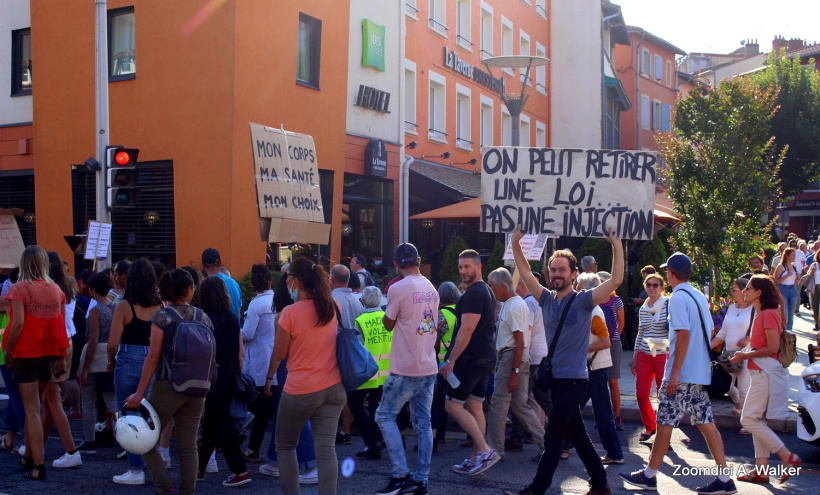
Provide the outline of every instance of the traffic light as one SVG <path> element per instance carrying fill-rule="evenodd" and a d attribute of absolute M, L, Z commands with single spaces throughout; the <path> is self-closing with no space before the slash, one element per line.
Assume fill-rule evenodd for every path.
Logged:
<path fill-rule="evenodd" d="M 138 171 L 136 167 L 139 150 L 135 149 L 119 147 L 111 147 L 106 150 L 107 198 L 107 205 L 109 209 L 130 208 L 135 208 L 139 191 L 137 187 Z"/>

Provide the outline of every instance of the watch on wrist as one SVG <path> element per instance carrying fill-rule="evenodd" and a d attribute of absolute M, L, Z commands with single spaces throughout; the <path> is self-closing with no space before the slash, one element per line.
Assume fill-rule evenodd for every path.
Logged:
<path fill-rule="evenodd" d="M 514 367 L 516 368 L 512 368 L 512 371 L 517 374 L 520 373 L 520 368 L 518 367 Z"/>

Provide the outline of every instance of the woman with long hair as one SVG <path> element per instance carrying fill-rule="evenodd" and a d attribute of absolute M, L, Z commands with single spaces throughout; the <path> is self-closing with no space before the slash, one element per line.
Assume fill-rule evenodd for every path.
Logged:
<path fill-rule="evenodd" d="M 796 249 L 789 247 L 784 250 L 780 263 L 775 269 L 773 277 L 778 287 L 784 301 L 784 306 L 786 320 L 785 329 L 792 332 L 793 326 L 794 316 L 797 306 L 798 297 L 796 284 L 799 280 L 799 275 L 794 265 L 796 254 Z"/>
<path fill-rule="evenodd" d="M 337 365 L 336 356 L 336 339 L 337 327 L 336 306 L 332 298 L 327 271 L 307 258 L 300 258 L 291 263 L 286 276 L 290 290 L 296 290 L 299 300 L 283 310 L 279 319 L 273 353 L 276 360 L 287 360 L 288 377 L 282 392 L 275 435 L 283 491 L 287 494 L 299 494 L 299 481 L 296 448 L 300 432 L 307 421 L 312 423 L 315 450 L 317 454 L 319 493 L 324 494 L 336 493 L 338 466 L 335 447 L 335 436 L 338 419 L 346 400 L 346 394 Z"/>
<path fill-rule="evenodd" d="M 769 478 L 766 469 L 771 453 L 777 453 L 784 467 L 797 468 L 801 465 L 801 459 L 789 450 L 782 441 L 769 427 L 765 416 L 769 400 L 770 374 L 782 372 L 783 368 L 777 357 L 780 343 L 780 335 L 784 331 L 777 308 L 780 302 L 775 284 L 770 276 L 759 274 L 752 277 L 744 290 L 745 301 L 753 305 L 757 313 L 752 327 L 750 339 L 750 348 L 736 352 L 730 361 L 737 364 L 747 359 L 751 383 L 744 402 L 741 418 L 741 423 L 753 436 L 755 452 L 756 469 L 747 475 L 738 476 L 738 481 L 757 483 L 769 483 Z M 790 477 L 789 473 L 784 473 L 778 479 L 782 484 Z"/>
<path fill-rule="evenodd" d="M 646 297 L 639 311 L 639 327 L 635 343 L 633 357 L 631 364 L 632 373 L 636 376 L 636 395 L 642 420 L 645 430 L 640 436 L 640 441 L 647 442 L 656 432 L 656 416 L 650 398 L 653 378 L 656 385 L 656 390 L 660 389 L 661 384 L 667 359 L 667 347 L 651 346 L 647 339 L 661 340 L 670 338 L 667 324 L 668 310 L 668 297 L 663 295 L 665 284 L 663 277 L 657 273 L 649 273 L 644 280 L 644 285 Z"/>
<path fill-rule="evenodd" d="M 197 289 L 199 305 L 213 323 L 214 334 L 216 342 L 216 362 L 219 368 L 217 379 L 211 388 L 206 398 L 202 426 L 202 438 L 199 456 L 199 465 L 197 480 L 204 480 L 207 465 L 217 443 L 221 445 L 224 456 L 232 473 L 222 484 L 227 487 L 240 486 L 251 482 L 251 477 L 247 470 L 240 448 L 236 419 L 231 417 L 231 399 L 236 389 L 236 378 L 241 372 L 244 349 L 238 319 L 231 309 L 231 301 L 224 281 L 218 277 L 207 277 Z"/>
<path fill-rule="evenodd" d="M 161 297 L 171 303 L 168 307 L 158 310 L 151 319 L 150 347 L 142 368 L 142 373 L 136 391 L 125 399 L 125 407 L 137 408 L 150 384 L 151 388 L 148 399 L 158 414 L 161 425 L 166 425 L 173 419 L 175 425 L 177 450 L 180 462 L 180 494 L 194 494 L 198 467 L 196 438 L 205 398 L 183 394 L 176 391 L 170 379 L 168 366 L 160 365 L 161 358 L 165 364 L 173 360 L 173 337 L 178 328 L 173 310 L 180 319 L 198 321 L 213 330 L 213 325 L 208 316 L 189 304 L 195 289 L 192 277 L 185 270 L 177 269 L 164 274 L 159 283 Z M 174 493 L 170 474 L 157 445 L 143 456 L 158 493 Z"/>
<path fill-rule="evenodd" d="M 27 446 L 24 459 L 25 478 L 41 480 L 46 478 L 44 458 L 44 435 L 41 414 L 40 389 L 45 386 L 45 394 L 62 411 L 57 385 L 46 386 L 55 375 L 61 376 L 67 372 L 66 354 L 69 344 L 65 324 L 65 292 L 49 278 L 49 258 L 45 250 L 35 245 L 26 248 L 21 257 L 18 283 L 14 284 L 4 296 L 10 303 L 10 322 L 3 343 L 6 366 L 13 369 L 13 378 L 18 384 L 25 412 L 25 442 Z M 68 422 L 63 411 L 61 418 Z"/>
<path fill-rule="evenodd" d="M 112 319 L 111 330 L 107 346 L 108 360 L 108 370 L 114 372 L 114 382 L 117 410 L 122 408 L 127 397 L 136 391 L 140 381 L 143 366 L 149 351 L 151 332 L 151 319 L 158 310 L 162 308 L 162 302 L 158 293 L 156 276 L 151 262 L 143 257 L 133 262 L 129 269 L 123 300 L 116 306 Z M 145 483 L 144 464 L 143 456 L 127 453 L 129 468 L 123 475 L 113 476 L 113 481 L 119 484 L 140 485 Z"/>

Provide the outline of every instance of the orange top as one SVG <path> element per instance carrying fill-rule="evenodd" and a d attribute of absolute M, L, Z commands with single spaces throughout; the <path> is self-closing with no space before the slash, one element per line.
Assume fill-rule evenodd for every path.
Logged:
<path fill-rule="evenodd" d="M 21 282 L 13 284 L 5 296 L 8 301 L 16 300 L 23 303 L 25 315 L 23 328 L 12 353 L 12 359 L 25 358 L 32 358 L 44 356 L 65 356 L 69 345 L 62 308 L 65 304 L 65 295 L 56 284 L 38 280 L 33 283 Z M 9 329 L 14 320 L 13 305 L 9 311 L 10 316 Z M 4 349 L 8 339 L 4 339 L 3 343 Z"/>
<path fill-rule="evenodd" d="M 778 329 L 778 335 L 782 332 L 782 326 L 780 317 L 776 310 L 772 309 L 767 309 L 760 312 L 754 319 L 750 339 L 750 345 L 752 349 L 765 349 L 768 345 L 765 329 Z M 749 359 L 748 368 L 754 370 L 762 370 L 759 366 L 755 364 L 753 360 Z M 769 356 L 777 360 L 777 353 Z"/>
<path fill-rule="evenodd" d="M 335 314 L 329 323 L 319 326 L 318 317 L 312 300 L 303 300 L 286 307 L 282 312 L 278 322 L 282 330 L 291 335 L 287 365 L 288 375 L 283 392 L 293 395 L 303 395 L 325 389 L 341 382 L 341 376 L 337 367 L 336 352 L 337 319 Z"/>

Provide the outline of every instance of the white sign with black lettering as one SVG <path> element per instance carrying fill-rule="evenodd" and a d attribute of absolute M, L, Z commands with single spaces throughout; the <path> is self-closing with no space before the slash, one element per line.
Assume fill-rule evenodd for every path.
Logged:
<path fill-rule="evenodd" d="M 106 259 L 108 252 L 110 242 L 112 225 L 110 222 L 103 222 L 91 220 L 89 222 L 84 259 L 90 260 L 99 259 Z"/>

